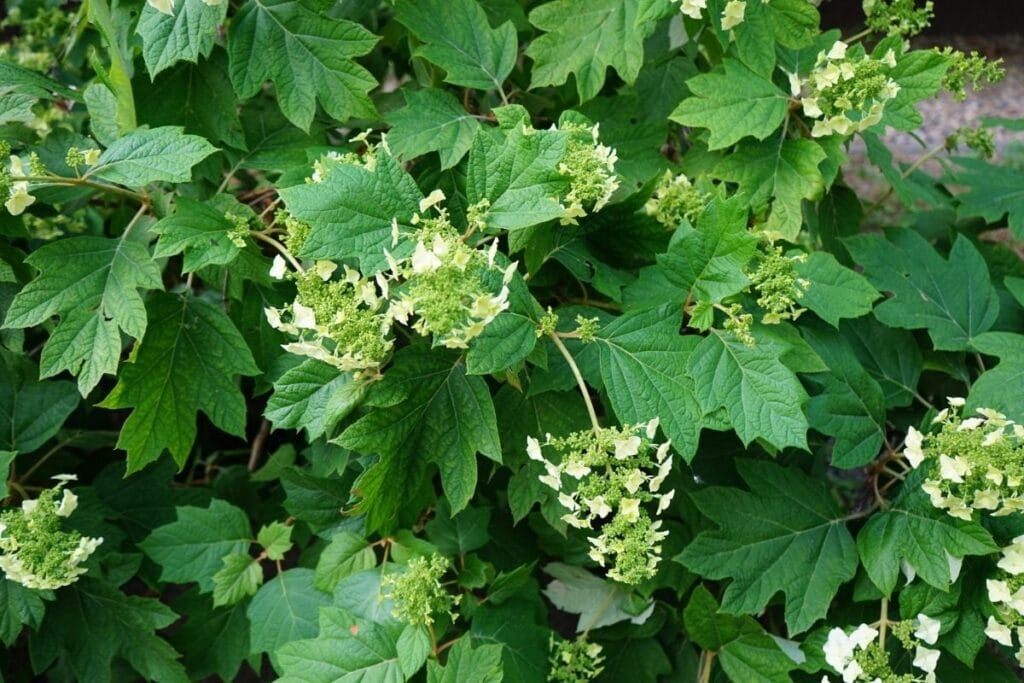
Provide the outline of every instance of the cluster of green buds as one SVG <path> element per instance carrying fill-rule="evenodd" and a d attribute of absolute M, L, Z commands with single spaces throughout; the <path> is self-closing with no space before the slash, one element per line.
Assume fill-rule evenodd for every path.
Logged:
<path fill-rule="evenodd" d="M 295 218 L 287 211 L 278 209 L 275 213 L 274 222 L 285 227 L 285 233 L 283 240 L 290 253 L 295 254 L 300 253 L 311 231 L 311 227 L 306 223 Z"/>
<path fill-rule="evenodd" d="M 7 198 L 4 205 L 10 214 L 16 216 L 21 214 L 35 202 L 35 197 L 29 193 L 29 182 L 17 179 L 27 177 L 22 159 L 15 155 L 11 155 L 8 169 L 4 169 L 0 176 L 0 189 L 6 188 Z"/>
<path fill-rule="evenodd" d="M 890 49 L 880 60 L 862 53 L 859 58 L 847 56 L 847 44 L 837 40 L 828 51 L 820 51 L 814 69 L 803 83 L 797 83 L 800 87 L 794 95 L 807 91 L 801 100 L 804 114 L 815 120 L 811 133 L 813 137 L 822 137 L 834 134 L 847 135 L 870 128 L 880 122 L 886 103 L 896 97 L 900 87 L 890 76 L 890 70 L 896 66 L 895 53 Z"/>
<path fill-rule="evenodd" d="M 264 310 L 271 327 L 298 338 L 282 347 L 288 352 L 321 360 L 345 372 L 352 372 L 357 380 L 372 380 L 380 377 L 380 369 L 390 353 L 394 341 L 390 338 L 391 318 L 388 314 L 386 294 L 388 284 L 378 277 L 376 282 L 365 278 L 356 270 L 343 266 L 340 279 L 333 278 L 339 267 L 331 261 L 318 261 L 310 268 L 301 273 L 290 273 L 283 258 L 276 256 L 270 274 L 277 278 L 289 277 L 295 280 L 298 295 L 293 302 L 280 309 L 271 307 Z"/>
<path fill-rule="evenodd" d="M 68 233 L 77 234 L 84 232 L 86 228 L 85 211 L 80 209 L 69 214 L 65 213 L 48 216 L 38 216 L 26 215 L 23 220 L 26 229 L 33 239 L 46 240 L 52 240 Z"/>
<path fill-rule="evenodd" d="M 1017 536 L 1010 545 L 1003 549 L 1001 558 L 997 565 L 1000 571 L 994 578 L 986 580 L 986 586 L 989 599 L 995 609 L 995 615 L 989 616 L 984 633 L 991 639 L 1007 647 L 1014 647 L 1014 634 L 1016 635 L 1017 661 L 1024 667 L 1024 536 Z"/>
<path fill-rule="evenodd" d="M 411 221 L 418 228 L 411 238 L 416 241 L 411 256 L 399 260 L 389 252 L 385 253 L 391 268 L 384 281 L 394 289 L 388 313 L 393 320 L 407 326 L 413 318 L 412 328 L 420 335 L 432 335 L 436 343 L 449 348 L 467 348 L 469 341 L 478 336 L 500 313 L 508 308 L 509 284 L 517 268 L 516 261 L 503 268 L 496 261 L 498 243 L 495 238 L 487 248 L 469 246 L 450 221 L 446 209 L 440 206 L 446 197 L 442 191 L 436 190 L 420 202 L 420 211 Z M 400 236 L 395 222 L 393 234 L 393 246 L 399 246 Z M 426 215 L 429 210 L 434 210 L 434 215 Z"/>
<path fill-rule="evenodd" d="M 320 183 L 324 181 L 332 169 L 344 165 L 353 165 L 362 167 L 372 172 L 376 169 L 378 149 L 382 149 L 389 154 L 386 137 L 382 136 L 380 143 L 374 143 L 368 140 L 373 131 L 368 129 L 349 139 L 349 143 L 356 143 L 364 146 L 365 150 L 361 153 L 353 151 L 344 152 L 330 151 L 325 154 L 314 162 L 312 175 L 307 181 L 311 183 Z"/>
<path fill-rule="evenodd" d="M 942 83 L 943 88 L 952 94 L 955 100 L 961 102 L 966 99 L 966 89 L 969 84 L 972 89 L 976 91 L 986 84 L 993 84 L 1002 80 L 1005 76 L 1002 59 L 992 60 L 980 54 L 976 51 L 972 51 L 968 54 L 950 47 L 934 48 L 935 52 L 947 58 L 948 64 Z"/>
<path fill-rule="evenodd" d="M 959 412 L 966 402 L 963 398 L 953 397 L 948 399 L 950 407 L 940 411 L 933 421 L 939 431 L 925 434 L 911 427 L 906 437 L 903 455 L 912 467 L 916 468 L 926 461 L 934 463 L 932 473 L 922 486 L 934 506 L 959 519 L 972 520 L 974 510 L 984 511 L 994 516 L 1003 516 L 1024 510 L 1024 490 L 1020 487 L 1024 481 L 1024 427 L 1007 419 L 1005 415 L 987 408 L 979 408 L 976 416 L 964 418 Z"/>
<path fill-rule="evenodd" d="M 587 126 L 571 122 L 562 122 L 559 128 L 568 133 L 566 150 L 557 167 L 558 172 L 569 179 L 569 190 L 563 199 L 564 214 L 561 220 L 562 225 L 577 224 L 577 219 L 601 210 L 608 202 L 619 186 L 619 180 L 615 172 L 617 157 L 616 150 L 599 143 L 599 125 Z"/>
<path fill-rule="evenodd" d="M 995 141 L 993 133 L 984 127 L 960 127 L 947 136 L 944 144 L 947 151 L 954 152 L 961 144 L 976 153 L 982 158 L 988 159 L 995 155 Z"/>
<path fill-rule="evenodd" d="M 102 542 L 102 538 L 85 537 L 75 531 L 62 529 L 62 521 L 76 510 L 78 498 L 64 486 L 77 478 L 73 475 L 58 475 L 56 486 L 43 491 L 38 498 L 23 501 L 21 508 L 0 513 L 0 567 L 7 579 L 37 590 L 51 590 L 72 584 L 87 571 L 83 564 Z"/>
<path fill-rule="evenodd" d="M 68 148 L 65 157 L 65 164 L 76 171 L 83 166 L 91 166 L 96 164 L 101 156 L 101 151 L 96 148 L 91 148 L 83 150 L 75 146 Z"/>
<path fill-rule="evenodd" d="M 556 683 L 587 683 L 595 679 L 604 669 L 604 663 L 605 659 L 602 646 L 598 643 L 588 641 L 584 635 L 573 640 L 564 640 L 556 637 L 552 634 L 549 645 L 550 655 L 549 659 L 550 669 L 547 680 Z"/>
<path fill-rule="evenodd" d="M 883 643 L 878 641 L 879 631 L 871 625 L 861 623 L 850 633 L 839 627 L 831 629 L 823 646 L 826 663 L 841 675 L 843 683 L 936 683 L 935 670 L 942 651 L 926 646 L 935 644 L 940 634 L 942 625 L 940 621 L 921 613 L 915 619 L 889 623 L 891 631 L 906 652 L 914 652 L 912 666 L 923 672 L 923 676 L 911 674 L 897 674 L 890 664 L 890 654 Z M 826 675 L 821 683 L 828 683 L 829 679 Z"/>
<path fill-rule="evenodd" d="M 674 175 L 671 171 L 666 171 L 644 208 L 645 212 L 669 230 L 674 230 L 685 220 L 694 225 L 706 208 L 710 197 L 692 184 L 685 174 Z"/>
<path fill-rule="evenodd" d="M 8 2 L 6 16 L 0 22 L 0 30 L 12 28 L 17 30 L 5 32 L 5 39 L 0 45 L 0 59 L 17 63 L 20 66 L 36 71 L 45 72 L 50 70 L 57 60 L 59 40 L 67 33 L 71 19 L 71 13 L 60 7 L 46 7 L 41 4 L 24 4 L 31 9 L 26 13 L 23 8 Z"/>
<path fill-rule="evenodd" d="M 756 269 L 748 275 L 758 293 L 757 305 L 766 311 L 761 320 L 763 324 L 777 324 L 785 320 L 795 320 L 806 310 L 797 306 L 797 300 L 804 295 L 811 283 L 797 274 L 795 264 L 806 259 L 806 254 L 801 253 L 793 256 L 785 256 L 781 246 L 769 244 L 761 251 Z"/>
<path fill-rule="evenodd" d="M 174 16 L 174 9 L 176 0 L 147 0 L 148 4 L 155 9 L 160 12 L 170 16 Z M 226 0 L 203 0 L 203 3 L 209 6 L 217 6 L 223 3 Z"/>
<path fill-rule="evenodd" d="M 863 7 L 866 17 L 866 26 L 875 33 L 884 33 L 889 36 L 900 36 L 904 38 L 915 36 L 925 30 L 930 24 L 934 16 L 934 3 L 930 0 L 926 1 L 922 6 L 918 7 L 915 0 L 863 0 Z"/>
<path fill-rule="evenodd" d="M 382 575 L 380 600 L 390 599 L 394 605 L 392 613 L 395 618 L 414 626 L 428 626 L 434 623 L 436 615 L 444 614 L 454 621 L 454 608 L 458 606 L 462 595 L 453 595 L 446 590 L 442 578 L 451 568 L 450 560 L 435 552 L 430 557 L 420 556 L 411 559 L 406 565 L 404 571 Z"/>
<path fill-rule="evenodd" d="M 618 428 L 610 427 L 573 433 L 565 437 L 547 435 L 543 443 L 533 437 L 527 438 L 527 453 L 530 459 L 543 465 L 545 472 L 538 480 L 558 493 L 558 501 L 568 512 L 560 518 L 573 528 L 597 529 L 599 533 L 590 537 L 590 558 L 603 567 L 610 565 L 609 578 L 627 584 L 636 584 L 654 576 L 661 557 L 661 542 L 668 534 L 661 530 L 662 521 L 653 519 L 669 507 L 675 491 L 661 492 L 661 486 L 673 467 L 669 442 L 654 444 L 658 423 L 657 417 L 649 422 Z M 643 505 L 657 503 L 653 516 Z M 551 461 L 544 456 L 544 449 L 555 454 Z"/>

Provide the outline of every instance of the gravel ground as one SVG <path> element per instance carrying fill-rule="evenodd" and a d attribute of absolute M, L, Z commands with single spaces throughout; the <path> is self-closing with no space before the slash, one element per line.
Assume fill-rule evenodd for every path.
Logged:
<path fill-rule="evenodd" d="M 977 127 L 985 117 L 1024 118 L 1024 36 L 1015 34 L 999 36 L 928 36 L 915 39 L 914 48 L 949 45 L 965 51 L 975 50 L 991 58 L 1002 58 L 1006 74 L 1002 81 L 975 92 L 968 89 L 965 102 L 957 102 L 947 92 L 921 103 L 917 107 L 924 118 L 924 125 L 915 133 L 926 142 L 926 149 L 909 134 L 890 130 L 884 139 L 892 150 L 897 161 L 913 162 L 927 149 L 942 145 L 948 135 L 961 126 Z M 869 200 L 877 198 L 888 190 L 888 186 L 877 171 L 867 160 L 863 143 L 856 137 L 849 151 L 849 161 L 845 168 L 845 180 Z M 996 160 L 1012 156 L 1017 160 L 1024 158 L 1024 131 L 1011 131 L 992 128 L 997 144 Z M 926 162 L 921 168 L 936 173 L 941 169 L 936 162 Z"/>

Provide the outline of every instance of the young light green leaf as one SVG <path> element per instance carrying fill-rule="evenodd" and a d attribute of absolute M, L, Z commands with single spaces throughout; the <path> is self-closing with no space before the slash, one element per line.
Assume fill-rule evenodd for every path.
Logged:
<path fill-rule="evenodd" d="M 299 128 L 308 131 L 315 115 L 317 99 L 328 114 L 343 123 L 354 117 L 375 117 L 376 110 L 367 93 L 378 84 L 373 75 L 353 60 L 370 52 L 378 39 L 360 24 L 326 16 L 319 9 L 299 0 L 249 0 L 232 19 L 228 42 L 231 80 L 239 97 L 245 99 L 254 96 L 268 79 L 275 84 L 278 104 L 286 117 Z"/>
<path fill-rule="evenodd" d="M 846 238 L 845 243 L 856 261 L 864 267 L 866 277 L 875 287 L 893 294 L 875 308 L 875 315 L 883 324 L 910 329 L 927 329 L 936 350 L 964 350 L 977 335 L 989 329 L 996 320 L 999 310 L 998 294 L 991 283 L 985 260 L 969 240 L 961 236 L 957 238 L 947 260 L 938 254 L 924 237 L 909 229 L 896 229 L 887 233 L 887 237 L 875 234 Z"/>
<path fill-rule="evenodd" d="M 780 361 L 780 349 L 766 339 L 759 339 L 755 346 L 748 347 L 726 332 L 713 330 L 702 340 L 690 356 L 687 371 L 694 381 L 696 395 L 706 415 L 723 408 L 744 445 L 761 438 L 776 448 L 791 446 L 807 448 L 806 433 L 808 423 L 803 411 L 807 395 L 793 372 Z"/>
<path fill-rule="evenodd" d="M 686 82 L 694 96 L 683 100 L 672 114 L 670 119 L 685 125 L 710 129 L 709 149 L 714 150 L 725 148 L 748 136 L 763 140 L 775 132 L 785 117 L 788 105 L 786 93 L 768 79 L 755 73 L 738 60 L 725 58 L 721 69 L 696 76 Z"/>
<path fill-rule="evenodd" d="M 262 526 L 257 535 L 257 542 L 263 549 L 269 559 L 275 561 L 282 560 L 287 552 L 294 546 L 291 537 L 294 526 L 278 522 Z"/>
<path fill-rule="evenodd" d="M 959 520 L 933 507 L 920 487 L 923 476 L 916 470 L 901 487 L 901 493 L 885 510 L 871 516 L 857 536 L 857 547 L 866 572 L 876 587 L 886 595 L 890 595 L 895 588 L 904 562 L 914 569 L 923 581 L 943 591 L 948 590 L 951 582 L 955 577 L 951 577 L 950 560 L 970 555 L 985 555 L 999 551 L 988 532 L 977 523 Z"/>
<path fill-rule="evenodd" d="M 135 187 L 140 187 L 158 181 L 182 183 L 190 181 L 192 167 L 218 150 L 202 137 L 184 133 L 180 126 L 163 126 L 150 129 L 138 129 L 117 140 L 104 151 L 96 164 L 88 169 L 84 176 Z"/>
<path fill-rule="evenodd" d="M 772 204 L 765 229 L 779 234 L 784 240 L 795 241 L 802 227 L 802 200 L 816 198 L 825 188 L 819 165 L 826 157 L 825 151 L 816 142 L 806 139 L 779 139 L 771 138 L 762 142 L 747 141 L 740 144 L 735 152 L 726 156 L 715 168 L 715 175 L 725 180 L 738 183 L 748 205 L 755 209 Z"/>
<path fill-rule="evenodd" d="M 408 28 L 423 44 L 414 50 L 415 55 L 424 58 L 445 70 L 445 81 L 454 85 L 481 90 L 499 90 L 515 64 L 518 44 L 516 30 L 509 20 L 492 30 L 486 14 L 476 0 L 400 0 L 396 4 L 398 21 Z"/>
<path fill-rule="evenodd" d="M 820 391 L 809 400 L 807 410 L 810 426 L 821 433 L 834 437 L 831 465 L 841 468 L 859 467 L 873 461 L 878 455 L 885 437 L 885 398 L 881 388 L 863 368 L 838 332 L 819 325 L 802 327 L 803 335 L 817 354 L 825 361 L 830 371 L 807 376 L 809 380 L 820 387 Z"/>
<path fill-rule="evenodd" d="M 842 265 L 829 252 L 819 251 L 808 255 L 806 259 L 794 263 L 798 276 L 807 280 L 811 284 L 798 299 L 799 303 L 807 308 L 834 327 L 838 328 L 840 319 L 861 317 L 871 311 L 873 303 L 882 295 L 860 274 Z"/>
<path fill-rule="evenodd" d="M 235 225 L 214 204 L 198 202 L 181 196 L 177 201 L 174 213 L 158 221 L 150 230 L 160 236 L 153 256 L 159 258 L 184 253 L 182 272 L 188 273 L 210 265 L 224 265 L 231 262 L 238 254 L 241 249 L 228 234 Z"/>
<path fill-rule="evenodd" d="M 615 582 L 599 578 L 583 568 L 559 563 L 551 563 L 543 567 L 544 572 L 555 578 L 542 592 L 559 610 L 579 615 L 576 631 L 580 633 L 624 621 L 639 625 L 645 623 L 654 611 L 654 602 L 638 609 L 636 597 Z"/>
<path fill-rule="evenodd" d="M 439 153 L 442 170 L 455 166 L 469 150 L 480 124 L 474 116 L 468 113 L 454 96 L 443 90 L 427 89 L 418 91 L 404 91 L 407 106 L 388 115 L 387 120 L 393 127 L 388 134 L 388 142 L 394 154 L 399 158 L 410 159 L 435 151 Z"/>
<path fill-rule="evenodd" d="M 984 354 L 997 357 L 1001 360 L 996 366 L 983 372 L 971 386 L 968 401 L 968 409 L 989 408 L 1001 411 L 1012 420 L 1020 422 L 1024 421 L 1024 398 L 1019 391 L 1008 390 L 1008 387 L 1018 387 L 1024 378 L 1024 335 L 1005 332 L 986 332 L 979 335 L 971 344 L 972 348 Z"/>
<path fill-rule="evenodd" d="M 274 384 L 274 391 L 267 404 L 265 415 L 273 424 L 275 428 L 305 429 L 310 440 L 316 439 L 330 431 L 359 404 L 365 393 L 365 385 L 352 379 L 351 373 L 345 373 L 319 360 L 309 359 L 285 372 Z"/>
<path fill-rule="evenodd" d="M 213 577 L 223 568 L 222 558 L 229 555 L 245 554 L 252 541 L 252 533 L 247 515 L 243 510 L 220 499 L 214 499 L 207 508 L 188 506 L 176 508 L 176 521 L 156 528 L 139 546 L 151 560 L 161 567 L 161 581 L 184 583 L 198 582 L 201 592 L 208 593 L 214 589 Z"/>
<path fill-rule="evenodd" d="M 637 23 L 637 3 L 633 0 L 554 0 L 533 9 L 529 15 L 529 22 L 545 33 L 532 41 L 525 54 L 533 60 L 531 88 L 564 84 L 572 74 L 576 79 L 576 88 L 580 101 L 584 102 L 596 96 L 604 86 L 607 67 L 613 67 L 623 81 L 631 84 L 636 80 L 643 62 L 643 41 L 654 30 L 654 22 Z"/>
<path fill-rule="evenodd" d="M 314 584 L 318 589 L 327 593 L 333 593 L 339 581 L 350 575 L 373 568 L 377 559 L 372 546 L 359 536 L 349 531 L 343 531 L 332 536 L 331 541 L 321 554 L 316 567 Z"/>
<path fill-rule="evenodd" d="M 252 599 L 246 611 L 251 625 L 250 646 L 252 653 L 275 652 L 287 643 L 302 639 L 315 637 L 318 631 L 317 618 L 318 610 L 330 604 L 330 597 L 316 589 L 313 584 L 314 570 L 305 568 L 293 568 L 285 571 L 264 584 Z"/>
<path fill-rule="evenodd" d="M 142 243 L 126 239 L 110 239 L 92 236 L 79 236 L 52 242 L 33 252 L 25 261 L 39 270 L 41 274 L 17 295 L 8 310 L 4 325 L 7 329 L 37 326 L 57 314 L 61 319 L 51 334 L 40 358 L 42 377 L 49 377 L 66 370 L 78 376 L 79 389 L 84 397 L 94 388 L 104 374 L 116 374 L 122 344 L 119 330 L 137 340 L 142 339 L 146 329 L 145 306 L 137 289 L 162 289 L 160 270 Z"/>
<path fill-rule="evenodd" d="M 157 10 L 147 3 L 143 6 L 136 31 L 142 39 L 144 60 L 151 78 L 155 78 L 162 71 L 180 61 L 197 62 L 200 56 L 208 57 L 214 46 L 219 26 L 223 23 L 227 13 L 228 3 L 224 2 L 212 4 L 199 0 L 182 0 L 169 15 Z"/>
<path fill-rule="evenodd" d="M 700 533 L 677 559 L 690 570 L 712 579 L 732 579 L 723 596 L 722 610 L 732 614 L 758 614 L 778 591 L 785 595 L 785 621 L 791 635 L 803 632 L 824 616 L 840 585 L 853 578 L 857 567 L 857 555 L 854 541 L 842 521 L 842 513 L 825 487 L 797 470 L 762 461 L 739 460 L 736 467 L 751 491 L 725 487 L 715 487 L 692 494 L 697 507 L 720 528 Z"/>
<path fill-rule="evenodd" d="M 400 667 L 406 678 L 410 678 L 418 672 L 426 662 L 432 650 L 429 632 L 422 626 L 407 625 L 403 630 L 396 644 Z"/>
<path fill-rule="evenodd" d="M 679 315 L 667 307 L 625 314 L 600 330 L 594 343 L 598 347 L 601 380 L 615 414 L 622 423 L 640 423 L 657 417 L 666 436 L 672 440 L 674 449 L 689 460 L 695 453 L 700 427 L 701 410 L 694 393 L 694 384 L 683 371 L 698 345 L 698 337 L 679 335 Z"/>
<path fill-rule="evenodd" d="M 435 660 L 428 661 L 428 683 L 503 683 L 502 660 L 502 646 L 495 644 L 473 646 L 469 638 L 463 637 L 452 647 L 447 660 L 443 667 Z"/>
<path fill-rule="evenodd" d="M 413 346 L 396 354 L 394 364 L 380 384 L 381 390 L 391 395 L 388 405 L 374 409 L 345 430 L 339 439 L 340 445 L 367 454 L 378 453 L 383 461 L 399 462 L 412 458 L 435 464 L 440 471 L 442 484 L 454 513 L 464 508 L 473 494 L 477 479 L 477 452 L 497 461 L 502 458 L 492 398 L 483 379 L 466 375 L 462 360 L 449 354 L 433 352 L 422 346 Z M 366 511 L 368 529 L 386 525 L 403 501 L 389 493 L 387 499 L 364 500 L 360 507 Z"/>
<path fill-rule="evenodd" d="M 225 555 L 222 559 L 222 567 L 212 576 L 213 592 L 213 603 L 215 607 L 233 605 L 256 593 L 263 581 L 263 572 L 259 562 L 246 553 L 242 552 Z"/>
<path fill-rule="evenodd" d="M 483 128 L 479 129 L 471 147 L 467 169 L 466 198 L 469 205 L 475 205 L 487 200 L 487 222 L 489 227 L 505 230 L 517 230 L 558 218 L 565 212 L 557 197 L 567 186 L 566 178 L 557 172 L 557 165 L 565 154 L 566 140 L 565 134 L 555 131 L 526 131 L 523 126 L 515 126 L 503 131 L 495 131 Z"/>
<path fill-rule="evenodd" d="M 311 225 L 310 234 L 303 246 L 301 255 L 307 258 L 332 260 L 336 262 L 358 259 L 364 276 L 388 268 L 384 250 L 392 248 L 392 219 L 397 220 L 400 231 L 409 232 L 413 230 L 411 219 L 418 210 L 422 194 L 411 177 L 393 157 L 383 151 L 378 151 L 376 167 L 371 171 L 356 165 L 339 165 L 333 168 L 322 183 L 297 184 L 279 191 L 291 215 Z"/>
<path fill-rule="evenodd" d="M 134 472 L 156 459 L 167 449 L 180 465 L 185 462 L 196 436 L 196 413 L 201 410 L 221 429 L 235 435 L 243 435 L 245 427 L 245 403 L 236 381 L 237 375 L 256 375 L 258 371 L 242 336 L 220 307 L 195 297 L 162 294 L 152 298 L 147 306 L 149 323 L 146 335 L 133 353 L 133 361 L 123 368 L 118 383 L 100 405 L 107 408 L 134 408 L 121 430 L 117 447 L 128 451 L 128 472 Z"/>
<path fill-rule="evenodd" d="M 943 79 L 949 67 L 949 59 L 937 50 L 916 50 L 902 55 L 898 58 L 896 67 L 891 71 L 891 76 L 899 86 L 898 94 L 884 109 L 882 123 L 903 131 L 911 131 L 923 124 L 923 118 L 913 105 L 936 94 L 942 86 Z"/>
<path fill-rule="evenodd" d="M 398 642 L 403 627 L 393 622 L 381 624 L 356 616 L 339 607 L 322 607 L 319 616 L 319 635 L 314 638 L 289 642 L 279 649 L 277 654 L 284 680 L 308 683 L 334 683 L 340 681 L 366 681 L 397 682 L 406 680 L 400 661 Z"/>

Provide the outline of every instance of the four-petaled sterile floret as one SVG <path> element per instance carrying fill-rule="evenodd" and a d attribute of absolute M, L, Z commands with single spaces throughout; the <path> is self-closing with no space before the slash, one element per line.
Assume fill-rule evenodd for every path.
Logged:
<path fill-rule="evenodd" d="M 704 211 L 710 199 L 709 195 L 703 192 L 693 185 L 685 174 L 674 175 L 671 171 L 666 171 L 644 208 L 646 213 L 670 230 L 675 230 L 685 220 L 694 225 Z"/>
<path fill-rule="evenodd" d="M 588 641 L 585 635 L 572 640 L 564 640 L 556 637 L 552 634 L 549 645 L 550 653 L 549 661 L 550 669 L 547 680 L 556 683 L 587 683 L 595 679 L 604 669 L 603 664 L 605 660 L 602 646 L 598 643 Z"/>
<path fill-rule="evenodd" d="M 654 519 L 667 509 L 674 496 L 674 490 L 663 491 L 662 486 L 672 467 L 669 441 L 658 445 L 654 440 L 658 424 L 656 419 L 644 424 L 573 433 L 564 437 L 546 436 L 544 442 L 528 436 L 526 450 L 529 458 L 543 465 L 545 473 L 538 477 L 541 482 L 558 493 L 557 500 L 568 511 L 561 519 L 574 528 L 597 530 L 598 534 L 590 536 L 590 557 L 600 565 L 609 567 L 608 578 L 627 584 L 636 584 L 654 576 L 661 558 L 661 542 L 666 536 L 661 520 Z M 649 503 L 655 504 L 653 513 L 644 506 Z M 545 450 L 551 453 L 551 459 L 545 456 Z"/>
<path fill-rule="evenodd" d="M 599 125 L 588 127 L 575 123 L 568 122 L 560 124 L 560 129 L 569 133 L 564 155 L 557 167 L 558 172 L 569 179 L 569 190 L 563 198 L 564 214 L 561 220 L 562 225 L 578 224 L 577 219 L 591 213 L 599 211 L 606 205 L 619 186 L 619 180 L 615 172 L 617 157 L 616 150 L 599 143 Z"/>
<path fill-rule="evenodd" d="M 76 531 L 63 529 L 62 519 L 69 517 L 77 507 L 77 496 L 65 487 L 74 475 L 58 475 L 58 482 L 53 488 L 45 490 L 35 499 L 23 500 L 21 508 L 0 513 L 0 567 L 7 579 L 37 590 L 51 590 L 70 585 L 88 571 L 83 564 L 102 542 L 102 538 L 86 537 Z"/>

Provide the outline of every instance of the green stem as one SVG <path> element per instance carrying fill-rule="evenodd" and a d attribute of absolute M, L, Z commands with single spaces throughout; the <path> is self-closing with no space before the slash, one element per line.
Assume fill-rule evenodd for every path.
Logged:
<path fill-rule="evenodd" d="M 255 231 L 250 231 L 250 236 L 273 246 L 281 255 L 285 257 L 296 271 L 300 273 L 305 273 L 304 268 L 285 246 L 277 240 L 261 232 Z"/>
<path fill-rule="evenodd" d="M 93 181 L 83 178 L 75 178 L 51 175 L 41 176 L 18 176 L 11 178 L 15 181 L 42 184 L 76 186 L 85 187 L 113 194 L 129 197 L 137 201 L 145 203 L 149 200 L 145 195 L 122 187 Z"/>
<path fill-rule="evenodd" d="M 558 335 L 553 333 L 549 336 L 555 345 L 567 362 L 575 378 L 586 407 L 595 434 L 600 434 L 601 427 L 593 404 L 584 380 L 580 371 L 574 359 L 569 351 Z"/>
<path fill-rule="evenodd" d="M 117 40 L 117 33 L 107 0 L 88 0 L 87 5 L 88 20 L 96 27 L 106 43 L 111 64 L 106 80 L 115 97 L 117 106 L 116 117 L 120 132 L 124 135 L 137 127 L 134 99 L 131 83 L 132 70 Z"/>

